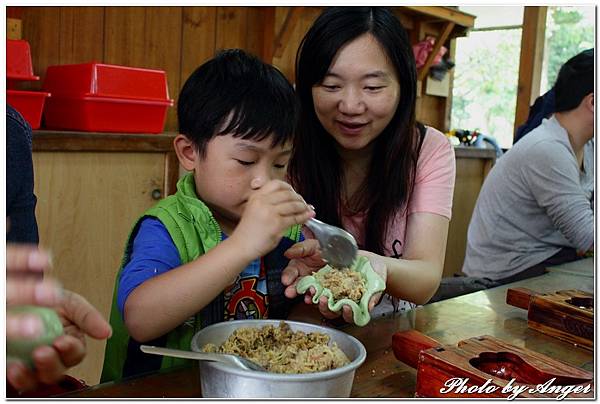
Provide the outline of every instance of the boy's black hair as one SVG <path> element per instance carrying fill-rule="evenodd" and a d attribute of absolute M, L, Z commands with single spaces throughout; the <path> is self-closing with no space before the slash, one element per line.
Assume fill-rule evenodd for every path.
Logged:
<path fill-rule="evenodd" d="M 556 107 L 555 112 L 569 111 L 578 107 L 581 103 L 583 98 L 594 91 L 594 48 L 583 51 L 570 59 L 560 68 L 556 82 L 554 86 Z"/>
<path fill-rule="evenodd" d="M 245 139 L 260 141 L 272 135 L 272 147 L 292 141 L 298 117 L 298 106 L 293 87 L 278 69 L 239 49 L 222 50 L 212 59 L 204 63 L 193 72 L 185 83 L 179 95 L 178 110 L 179 133 L 184 134 L 195 144 L 201 156 L 205 155 L 207 143 L 216 136 L 228 134 Z"/>

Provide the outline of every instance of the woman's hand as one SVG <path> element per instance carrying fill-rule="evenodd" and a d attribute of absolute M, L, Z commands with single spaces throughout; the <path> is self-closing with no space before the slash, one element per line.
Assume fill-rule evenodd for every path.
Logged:
<path fill-rule="evenodd" d="M 352 309 L 347 305 L 343 305 L 341 312 L 334 312 L 328 309 L 328 300 L 326 296 L 321 296 L 318 304 L 319 310 L 322 316 L 327 319 L 333 319 L 342 316 L 345 322 L 352 324 L 354 324 Z M 385 285 L 387 278 L 387 273 L 386 266 L 383 260 L 379 255 L 363 250 L 359 250 L 358 255 L 367 257 L 373 269 L 383 280 Z M 382 297 L 383 292 L 378 292 L 369 299 L 368 310 L 370 313 Z"/>
<path fill-rule="evenodd" d="M 8 382 L 16 389 L 21 391 L 34 389 L 39 383 L 52 384 L 60 380 L 68 368 L 76 365 L 82 361 L 85 355 L 85 334 L 97 339 L 106 339 L 112 334 L 111 327 L 91 304 L 78 294 L 61 289 L 57 283 L 46 281 L 42 282 L 41 275 L 49 265 L 50 261 L 47 253 L 34 246 L 25 246 L 7 245 L 7 306 L 19 304 L 27 304 L 51 306 L 55 309 L 63 325 L 64 334 L 53 341 L 52 345 L 47 345 L 36 348 L 32 354 L 34 368 L 32 369 L 19 362 L 11 362 L 6 369 Z M 34 316 L 21 316 L 7 315 L 7 339 L 16 338 L 31 338 L 42 332 L 42 324 L 40 319 Z"/>
<path fill-rule="evenodd" d="M 55 280 L 44 280 L 44 272 L 50 265 L 50 258 L 48 253 L 34 245 L 24 244 L 13 244 L 9 243 L 6 247 L 6 306 L 21 305 L 55 306 L 62 299 L 62 288 Z M 7 316 L 7 333 L 13 335 L 26 334 L 26 330 L 21 330 L 21 326 L 25 327 L 29 326 L 35 328 L 30 320 L 23 324 L 11 316 Z"/>
<path fill-rule="evenodd" d="M 322 258 L 320 252 L 320 245 L 316 239 L 308 239 L 295 244 L 287 250 L 284 254 L 290 261 L 282 273 L 282 283 L 287 287 L 285 290 L 285 296 L 292 299 L 298 296 L 296 289 L 296 285 L 302 277 L 308 276 L 322 268 L 326 263 Z M 340 316 L 340 312 L 333 312 L 328 309 L 326 296 L 321 296 L 318 305 L 319 310 L 324 318 L 329 319 L 333 319 Z M 312 299 L 316 291 L 311 286 L 304 296 L 304 303 L 312 305 Z M 348 316 L 352 317 L 352 313 L 349 307 L 344 306 L 343 310 L 345 318 Z"/>
<path fill-rule="evenodd" d="M 296 285 L 300 278 L 310 275 L 326 265 L 326 262 L 321 258 L 319 242 L 315 239 L 307 239 L 292 245 L 283 255 L 290 260 L 287 267 L 283 270 L 281 280 L 286 287 L 285 292 L 285 296 L 292 299 L 299 295 L 296 290 Z M 311 303 L 310 300 L 316 291 L 311 287 L 309 293 L 305 297 L 305 302 Z"/>
<path fill-rule="evenodd" d="M 285 293 L 286 297 L 293 298 L 297 297 L 296 285 L 301 277 L 310 275 L 327 264 L 321 259 L 318 240 L 310 239 L 296 244 L 286 251 L 284 255 L 292 260 L 284 270 L 282 274 L 282 283 L 287 286 Z M 330 320 L 342 316 L 345 321 L 352 324 L 354 323 L 352 310 L 348 305 L 344 305 L 341 311 L 335 312 L 328 309 L 328 300 L 326 296 L 321 296 L 318 303 L 318 309 L 323 317 Z M 385 283 L 387 279 L 387 271 L 386 266 L 382 258 L 376 254 L 359 249 L 358 254 L 368 258 L 373 269 L 377 273 L 381 276 Z M 379 292 L 371 297 L 368 307 L 370 313 L 374 307 L 380 300 L 383 292 Z M 316 292 L 312 286 L 305 295 L 304 300 L 306 304 L 312 304 L 312 298 Z"/>
<path fill-rule="evenodd" d="M 97 310 L 84 298 L 76 293 L 65 290 L 63 298 L 59 306 L 54 307 L 60 319 L 64 329 L 64 334 L 55 339 L 51 345 L 42 346 L 35 349 L 32 354 L 34 368 L 30 369 L 20 362 L 11 363 L 7 367 L 7 377 L 10 383 L 19 391 L 34 389 L 39 383 L 52 384 L 58 382 L 69 368 L 77 365 L 84 359 L 86 352 L 85 334 L 96 339 L 108 339 L 112 332 L 111 327 Z"/>
<path fill-rule="evenodd" d="M 362 250 L 359 250 L 358 254 L 367 258 L 368 258 L 373 269 L 382 279 L 387 286 L 387 267 L 382 257 L 374 253 Z M 384 291 L 376 293 L 372 296 L 369 302 L 368 309 L 370 313 L 375 306 L 381 299 Z"/>

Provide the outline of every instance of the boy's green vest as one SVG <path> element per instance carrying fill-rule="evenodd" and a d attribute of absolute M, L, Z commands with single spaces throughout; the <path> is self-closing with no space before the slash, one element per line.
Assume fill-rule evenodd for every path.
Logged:
<path fill-rule="evenodd" d="M 115 380 L 121 378 L 127 354 L 129 337 L 117 305 L 117 291 L 123 267 L 129 262 L 133 239 L 143 218 L 152 217 L 159 219 L 166 228 L 172 239 L 178 251 L 182 265 L 194 260 L 214 247 L 221 241 L 221 230 L 209 209 L 196 195 L 194 178 L 192 174 L 187 174 L 177 182 L 177 193 L 167 197 L 151 208 L 136 222 L 128 238 L 123 259 L 116 279 L 110 318 L 110 323 L 113 329 L 113 333 L 106 346 L 104 364 L 100 382 Z M 166 347 L 186 350 L 190 350 L 192 337 L 201 327 L 202 322 L 201 313 L 196 314 L 193 326 L 186 322 L 168 333 L 166 341 Z M 167 357 L 163 357 L 161 364 L 161 369 L 179 366 L 190 362 L 189 360 Z M 295 242 L 300 239 L 300 226 L 296 225 L 290 228 L 284 236 Z"/>

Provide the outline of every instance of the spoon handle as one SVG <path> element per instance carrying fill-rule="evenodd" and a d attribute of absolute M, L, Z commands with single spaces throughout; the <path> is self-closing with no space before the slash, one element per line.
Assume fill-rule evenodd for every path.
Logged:
<path fill-rule="evenodd" d="M 145 345 L 141 345 L 140 348 L 143 352 L 150 354 L 160 355 L 181 358 L 186 359 L 203 360 L 220 361 L 224 361 L 224 360 L 210 353 L 197 352 L 193 351 L 188 351 L 175 349 Z"/>
<path fill-rule="evenodd" d="M 305 224 L 313 233 L 316 238 L 321 241 L 325 241 L 321 239 L 324 235 L 323 232 L 326 225 L 326 224 L 314 218 L 310 218 Z"/>

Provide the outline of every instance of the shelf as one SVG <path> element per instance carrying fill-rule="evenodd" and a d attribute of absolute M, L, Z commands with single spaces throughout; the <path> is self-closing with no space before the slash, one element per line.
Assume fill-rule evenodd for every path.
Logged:
<path fill-rule="evenodd" d="M 488 148 L 482 148 L 471 146 L 464 146 L 460 145 L 458 146 L 454 146 L 455 156 L 462 158 L 478 158 L 489 159 L 496 160 L 496 153 L 494 149 Z"/>
<path fill-rule="evenodd" d="M 173 140 L 177 134 L 173 133 L 153 134 L 139 134 L 105 133 L 50 130 L 34 130 L 32 146 L 33 151 L 82 151 L 129 152 L 133 151 L 138 152 L 174 152 L 173 145 Z"/>
<path fill-rule="evenodd" d="M 469 29 L 473 27 L 476 17 L 470 14 L 461 11 L 455 8 L 439 6 L 404 6 L 396 8 L 400 11 L 408 14 L 418 19 L 421 24 L 425 23 L 430 24 L 440 24 L 439 34 L 436 38 L 435 44 L 424 65 L 418 70 L 417 77 L 418 82 L 422 83 L 427 77 L 431 66 L 435 57 L 438 53 L 441 47 L 450 39 L 461 36 L 465 36 Z M 418 37 L 415 41 L 419 41 L 425 38 Z"/>

